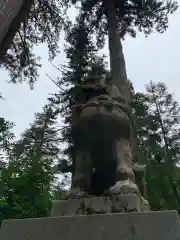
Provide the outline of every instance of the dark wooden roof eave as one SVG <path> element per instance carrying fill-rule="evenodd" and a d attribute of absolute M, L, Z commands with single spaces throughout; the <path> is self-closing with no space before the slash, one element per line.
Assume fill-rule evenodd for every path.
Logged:
<path fill-rule="evenodd" d="M 9 28 L 7 33 L 0 46 L 0 62 L 4 62 L 3 61 L 4 56 L 11 44 L 15 35 L 19 29 L 20 27 L 21 22 L 23 22 L 25 18 L 25 17 L 28 13 L 34 1 L 35 0 L 25 0 L 23 5 L 16 17 L 13 20 Z"/>

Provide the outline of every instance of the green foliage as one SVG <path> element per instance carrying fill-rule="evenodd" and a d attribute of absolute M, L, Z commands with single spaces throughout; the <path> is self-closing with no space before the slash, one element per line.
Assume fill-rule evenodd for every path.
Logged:
<path fill-rule="evenodd" d="M 36 118 L 34 122 L 22 135 L 21 139 L 13 145 L 14 147 L 8 153 L 9 160 L 5 167 L 2 169 L 1 176 L 1 212 L 4 218 L 18 218 L 37 217 L 48 216 L 51 206 L 51 186 L 55 179 L 53 169 L 54 161 L 57 159 L 60 152 L 59 145 L 59 137 L 58 132 L 55 126 L 56 118 L 58 111 L 50 105 L 46 105 L 41 113 L 36 114 Z"/>
<path fill-rule="evenodd" d="M 15 124 L 8 122 L 10 121 L 6 121 L 4 118 L 0 118 L 0 149 L 4 151 L 5 151 L 9 150 L 10 146 L 11 139 L 12 141 L 14 137 L 14 135 L 12 132 L 12 129 L 14 125 Z"/>
<path fill-rule="evenodd" d="M 41 65 L 39 62 L 39 57 L 35 56 L 33 52 L 33 47 L 41 43 L 45 43 L 48 45 L 49 53 L 49 59 L 53 60 L 58 53 L 58 43 L 60 36 L 61 30 L 69 31 L 71 24 L 67 17 L 67 10 L 73 5 L 80 5 L 78 23 L 86 23 L 86 30 L 89 35 L 89 39 L 92 39 L 92 34 L 96 34 L 96 47 L 101 48 L 104 46 L 105 38 L 104 38 L 107 33 L 107 21 L 106 17 L 107 13 L 105 7 L 109 0 L 102 1 L 102 0 L 71 1 L 65 0 L 47 1 L 35 0 L 28 13 L 18 32 L 14 37 L 13 42 L 3 60 L 1 67 L 8 70 L 12 82 L 18 82 L 27 81 L 30 85 L 32 87 L 38 76 L 38 69 Z M 143 1 L 132 0 L 114 1 L 113 2 L 116 9 L 117 18 L 119 22 L 119 31 L 122 38 L 127 34 L 129 34 L 135 38 L 137 30 L 142 31 L 147 35 L 151 33 L 155 28 L 158 32 L 162 32 L 166 30 L 168 26 L 168 16 L 174 12 L 177 8 L 177 2 L 172 0 L 168 1 L 147 0 Z M 87 41 L 87 37 L 82 37 L 79 47 L 73 43 L 74 47 L 77 47 L 76 58 L 80 57 L 84 54 L 81 51 L 80 46 L 88 46 Z M 82 60 L 79 59 L 79 64 L 84 64 Z M 74 36 L 74 42 L 79 37 Z"/>
<path fill-rule="evenodd" d="M 154 29 L 161 33 L 167 29 L 168 25 L 168 16 L 173 13 L 177 9 L 178 5 L 177 1 L 151 0 L 146 0 L 142 1 L 136 0 L 127 0 L 119 1 L 115 0 L 111 1 L 107 0 L 93 0 L 91 1 L 87 0 L 83 1 L 79 0 L 71 1 L 74 4 L 80 4 L 80 14 L 79 18 L 83 19 L 88 22 L 90 30 L 92 34 L 96 34 L 97 38 L 97 47 L 103 47 L 105 41 L 104 37 L 107 33 L 107 10 L 108 12 L 107 4 L 113 4 L 116 9 L 117 19 L 119 22 L 118 26 L 121 39 L 127 34 L 129 34 L 133 37 L 137 36 L 136 35 L 137 31 L 143 32 L 148 36 Z"/>
<path fill-rule="evenodd" d="M 7 164 L 6 163 L 7 159 L 7 155 L 9 152 L 11 148 L 14 135 L 12 132 L 13 124 L 3 118 L 0 118 L 0 226 L 3 219 L 3 208 L 4 210 L 7 204 L 3 196 L 3 189 L 4 185 L 2 180 L 1 182 L 1 177 L 2 173 L 6 168 Z"/>
<path fill-rule="evenodd" d="M 150 105 L 150 109 L 149 111 L 153 113 L 155 120 L 156 118 L 156 122 L 158 125 L 158 129 L 154 133 L 155 135 L 158 130 L 158 134 L 161 136 L 161 140 L 165 148 L 166 158 L 169 158 L 169 160 L 175 163 L 178 163 L 180 155 L 179 156 L 180 152 L 179 146 L 180 142 L 179 140 L 180 128 L 179 122 L 180 124 L 180 108 L 178 102 L 173 99 L 173 95 L 169 93 L 165 84 L 160 82 L 158 84 L 154 84 L 151 82 L 147 87 L 148 96 Z"/>
<path fill-rule="evenodd" d="M 107 74 L 106 65 L 103 59 L 97 55 L 97 51 L 95 45 L 92 43 L 90 35 L 88 33 L 88 25 L 81 20 L 82 19 L 77 18 L 77 23 L 71 28 L 67 31 L 66 36 L 66 41 L 67 41 L 65 50 L 68 61 L 68 65 L 64 66 L 59 70 L 63 73 L 61 78 L 57 78 L 56 83 L 59 87 L 59 93 L 54 95 L 49 99 L 52 103 L 52 104 L 58 108 L 60 113 L 63 118 L 64 128 L 61 129 L 62 143 L 66 143 L 68 144 L 64 151 L 64 159 L 60 161 L 59 168 L 64 172 L 68 171 L 73 171 L 71 165 L 73 161 L 74 157 L 74 143 L 72 135 L 72 131 L 71 127 L 72 123 L 72 106 L 77 103 L 79 96 L 79 92 L 76 85 L 82 84 L 85 76 L 90 75 L 102 75 Z"/>
<path fill-rule="evenodd" d="M 41 217 L 47 215 L 51 206 L 50 196 L 49 191 L 49 183 L 51 179 L 50 175 L 42 169 L 44 164 L 40 164 L 38 159 L 33 154 L 28 156 L 30 157 L 23 160 L 25 161 L 29 160 L 35 163 L 27 166 L 22 169 L 22 166 L 20 166 L 20 163 L 14 161 L 10 162 L 7 168 L 2 173 L 1 180 L 3 184 L 3 198 L 6 204 L 3 207 L 3 212 L 4 218 L 13 218 L 36 217 Z"/>
<path fill-rule="evenodd" d="M 180 140 L 179 142 L 180 123 L 179 106 L 177 102 L 173 99 L 173 95 L 169 93 L 164 83 L 160 82 L 156 84 L 151 82 L 147 87 L 147 91 L 145 94 L 137 93 L 134 96 L 134 111 L 136 116 L 137 132 L 139 144 L 139 161 L 147 164 L 147 177 L 149 201 L 150 201 L 152 209 L 156 210 L 163 209 L 175 209 L 180 210 L 179 202 L 180 199 L 178 183 L 179 179 L 178 174 L 178 169 L 177 165 L 179 162 Z"/>
<path fill-rule="evenodd" d="M 68 22 L 65 16 L 67 8 L 66 0 L 53 0 L 49 1 L 35 0 L 30 9 L 29 13 L 26 17 L 25 21 L 22 23 L 18 32 L 14 37 L 13 42 L 3 60 L 1 67 L 8 70 L 10 75 L 11 81 L 15 83 L 18 82 L 27 81 L 30 85 L 32 87 L 38 76 L 38 69 L 41 65 L 39 63 L 39 58 L 33 54 L 33 47 L 41 43 L 47 43 L 49 51 L 49 57 L 51 61 L 58 53 L 58 44 L 62 28 L 68 27 Z"/>

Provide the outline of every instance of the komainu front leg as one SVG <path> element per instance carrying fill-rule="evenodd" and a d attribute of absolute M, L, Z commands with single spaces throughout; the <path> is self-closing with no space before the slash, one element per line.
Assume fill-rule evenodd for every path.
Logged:
<path fill-rule="evenodd" d="M 116 182 L 114 186 L 110 188 L 109 193 L 112 194 L 116 194 L 121 195 L 128 194 L 130 193 L 139 195 L 139 189 L 137 185 L 135 183 L 135 178 L 132 165 L 132 150 L 131 141 L 127 139 L 123 138 L 121 138 L 115 142 L 116 163 L 117 164 L 116 169 Z"/>
<path fill-rule="evenodd" d="M 72 187 L 70 191 L 70 196 L 73 197 L 83 197 L 87 195 L 90 188 L 91 175 L 92 171 L 92 163 L 91 159 L 90 154 L 88 151 L 84 150 L 78 150 L 76 154 L 75 166 L 75 170 L 74 175 L 72 181 Z"/>

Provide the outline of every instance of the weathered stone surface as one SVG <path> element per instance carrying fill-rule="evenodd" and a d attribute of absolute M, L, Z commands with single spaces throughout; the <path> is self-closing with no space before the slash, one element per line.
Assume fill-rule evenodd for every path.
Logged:
<path fill-rule="evenodd" d="M 178 215 L 175 211 L 168 211 L 166 212 L 128 213 L 120 214 L 111 214 L 87 216 L 61 217 L 46 218 L 38 219 L 16 220 L 4 221 L 0 230 L 0 239 L 3 240 L 85 240 L 83 239 L 92 240 L 130 240 L 180 240 L 180 227 Z"/>
<path fill-rule="evenodd" d="M 104 197 L 98 197 L 86 198 L 67 200 L 60 201 L 54 202 L 52 207 L 51 216 L 55 217 L 56 216 L 67 216 L 80 215 L 101 214 L 109 213 L 130 212 L 138 212 L 141 210 L 140 206 L 141 202 L 138 196 L 131 194 L 127 194 L 125 195 L 120 196 Z"/>
<path fill-rule="evenodd" d="M 129 89 L 126 83 L 119 86 L 114 82 L 114 78 L 110 77 L 100 78 L 97 76 L 89 76 L 84 78 L 83 84 L 76 87 L 79 92 L 77 102 L 73 107 L 72 130 L 72 135 L 74 144 L 79 147 L 75 149 L 74 156 L 74 171 L 72 179 L 72 189 L 80 189 L 80 190 L 91 195 L 100 196 L 110 188 L 110 194 L 122 194 L 122 192 L 131 193 L 135 194 L 140 191 L 135 183 L 133 168 L 134 154 L 133 146 L 134 138 L 134 126 L 132 116 L 132 110 L 130 106 Z M 124 183 L 131 180 L 132 184 L 126 184 Z"/>
<path fill-rule="evenodd" d="M 151 210 L 150 207 L 149 202 L 143 197 L 141 197 L 141 212 L 146 212 Z"/>

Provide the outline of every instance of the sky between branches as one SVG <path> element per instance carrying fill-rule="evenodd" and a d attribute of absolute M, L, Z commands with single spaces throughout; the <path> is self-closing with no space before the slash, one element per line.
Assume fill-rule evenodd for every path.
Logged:
<path fill-rule="evenodd" d="M 136 91 L 144 91 L 145 84 L 147 84 L 150 80 L 157 81 L 163 81 L 168 87 L 169 91 L 175 94 L 176 100 L 180 101 L 180 7 L 177 12 L 170 17 L 169 29 L 163 34 L 153 34 L 146 39 L 143 34 L 139 34 L 136 39 L 126 38 L 123 44 L 126 62 L 128 77 L 133 83 Z M 7 120 L 13 121 L 15 124 L 14 131 L 17 138 L 19 138 L 21 132 L 27 128 L 29 123 L 33 121 L 35 112 L 40 111 L 46 102 L 49 93 L 53 93 L 57 91 L 57 87 L 49 79 L 46 75 L 47 72 L 50 77 L 56 77 L 59 73 L 55 69 L 48 61 L 48 55 L 47 48 L 45 45 L 41 45 L 35 48 L 35 53 L 41 57 L 42 68 L 40 70 L 40 76 L 38 81 L 35 85 L 33 91 L 30 91 L 28 84 L 16 85 L 7 83 L 8 77 L 8 73 L 2 70 L 0 71 L 1 87 L 0 91 L 6 99 L 0 101 L 1 117 L 3 117 Z M 62 34 L 60 45 L 61 53 L 53 62 L 54 65 L 65 64 L 66 60 L 63 51 L 64 40 L 63 42 L 64 35 Z M 105 48 L 102 52 L 108 57 L 108 48 L 106 44 Z M 70 14 L 73 18 L 75 15 L 75 11 L 71 10 Z"/>

